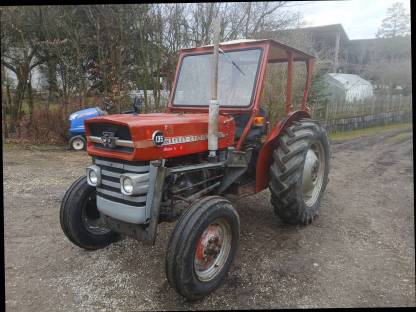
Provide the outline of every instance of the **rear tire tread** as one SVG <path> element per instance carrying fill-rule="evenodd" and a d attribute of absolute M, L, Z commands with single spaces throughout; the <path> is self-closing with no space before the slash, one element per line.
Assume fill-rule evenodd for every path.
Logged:
<path fill-rule="evenodd" d="M 321 199 L 328 182 L 329 162 L 330 153 L 328 136 L 325 130 L 319 123 L 309 119 L 302 118 L 300 121 L 294 122 L 280 133 L 277 147 L 273 153 L 274 162 L 270 167 L 270 176 L 269 187 L 271 194 L 271 203 L 274 209 L 275 214 L 279 216 L 285 223 L 292 224 L 310 224 L 318 214 Z M 312 141 L 319 140 L 322 144 L 324 150 L 325 164 L 324 178 L 321 191 L 315 204 L 311 207 L 307 207 L 304 203 L 302 186 L 301 182 L 303 174 L 303 169 L 307 152 Z"/>

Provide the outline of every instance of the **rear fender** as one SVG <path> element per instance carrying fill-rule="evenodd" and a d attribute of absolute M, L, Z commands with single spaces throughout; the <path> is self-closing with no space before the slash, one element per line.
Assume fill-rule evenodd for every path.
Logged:
<path fill-rule="evenodd" d="M 293 121 L 299 120 L 303 118 L 311 118 L 308 112 L 302 111 L 295 111 L 290 113 L 287 117 L 278 122 L 267 137 L 265 142 L 259 153 L 256 166 L 256 192 L 259 192 L 264 189 L 268 186 L 269 178 L 269 168 L 272 163 L 273 159 L 272 154 L 278 143 L 278 137 L 282 130 L 287 127 L 291 125 Z"/>

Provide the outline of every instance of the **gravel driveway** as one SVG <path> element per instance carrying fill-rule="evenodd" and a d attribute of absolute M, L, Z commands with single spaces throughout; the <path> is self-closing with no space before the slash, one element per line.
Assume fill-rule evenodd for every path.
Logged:
<path fill-rule="evenodd" d="M 323 202 L 320 216 L 308 227 L 286 226 L 273 214 L 267 191 L 241 199 L 233 199 L 241 220 L 241 243 L 237 257 L 225 282 L 215 293 L 197 303 L 188 303 L 168 286 L 164 269 L 165 251 L 169 236 L 175 224 L 163 223 L 159 228 L 156 246 L 151 247 L 127 238 L 99 251 L 87 252 L 71 244 L 62 233 L 59 223 L 59 205 L 65 191 L 75 179 L 83 173 L 90 160 L 85 152 L 71 152 L 56 148 L 38 150 L 6 147 L 3 154 L 6 305 L 8 311 L 105 311 L 215 309 L 363 307 L 388 306 L 415 306 L 415 255 L 412 138 L 411 130 L 400 130 L 332 144 L 330 180 Z"/>

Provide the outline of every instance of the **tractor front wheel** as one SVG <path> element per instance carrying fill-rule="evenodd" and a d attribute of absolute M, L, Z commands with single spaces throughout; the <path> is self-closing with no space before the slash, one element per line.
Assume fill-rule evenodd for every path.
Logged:
<path fill-rule="evenodd" d="M 197 300 L 209 294 L 217 288 L 225 277 L 234 259 L 239 243 L 239 216 L 229 201 L 219 196 L 209 196 L 194 203 L 181 216 L 171 236 L 168 247 L 166 259 L 166 272 L 169 284 L 180 294 L 189 300 Z"/>
<path fill-rule="evenodd" d="M 271 202 L 275 212 L 285 223 L 294 224 L 308 224 L 312 222 L 314 217 L 318 215 L 321 199 L 326 187 L 328 181 L 330 150 L 329 149 L 329 141 L 325 129 L 317 123 L 309 119 L 303 119 L 298 122 L 296 121 L 290 126 L 284 129 L 278 140 L 278 145 L 273 154 L 274 161 L 270 168 L 270 178 L 269 187 L 271 194 Z"/>
<path fill-rule="evenodd" d="M 76 180 L 66 192 L 62 201 L 60 209 L 60 221 L 61 227 L 65 235 L 71 242 L 80 247 L 89 250 L 94 250 L 102 248 L 114 242 L 119 236 L 109 229 L 102 227 L 99 220 L 100 214 L 96 206 L 96 191 L 94 187 L 88 185 L 86 177 L 82 176 Z"/>

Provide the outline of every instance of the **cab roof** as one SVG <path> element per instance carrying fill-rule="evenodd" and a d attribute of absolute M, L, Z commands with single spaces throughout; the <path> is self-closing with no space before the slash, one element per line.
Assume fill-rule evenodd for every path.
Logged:
<path fill-rule="evenodd" d="M 306 61 L 310 59 L 315 59 L 315 56 L 312 55 L 287 45 L 276 40 L 270 39 L 241 39 L 237 40 L 222 42 L 218 45 L 222 46 L 249 47 L 253 47 L 266 44 L 270 46 L 269 59 L 269 63 L 287 62 L 287 52 L 293 52 L 294 61 Z M 188 52 L 205 50 L 214 46 L 212 44 L 199 47 L 182 49 L 181 51 Z"/>

